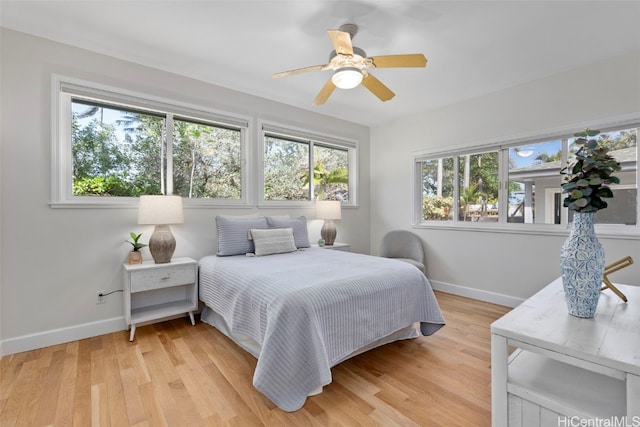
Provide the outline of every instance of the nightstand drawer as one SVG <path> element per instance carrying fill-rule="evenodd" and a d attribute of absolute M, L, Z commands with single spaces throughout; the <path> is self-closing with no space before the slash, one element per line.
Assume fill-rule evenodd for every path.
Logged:
<path fill-rule="evenodd" d="M 187 284 L 196 282 L 196 270 L 193 265 L 177 265 L 156 269 L 149 269 L 131 272 L 131 293 L 139 292 L 151 289 L 156 289 Z"/>

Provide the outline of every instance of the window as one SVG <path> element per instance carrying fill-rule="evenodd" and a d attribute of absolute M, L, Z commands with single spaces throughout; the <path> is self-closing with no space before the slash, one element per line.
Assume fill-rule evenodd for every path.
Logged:
<path fill-rule="evenodd" d="M 453 220 L 454 176 L 454 157 L 448 157 L 431 160 L 427 160 L 420 163 L 420 167 L 422 175 L 422 216 L 424 220 Z"/>
<path fill-rule="evenodd" d="M 459 221 L 480 221 L 495 222 L 498 218 L 497 204 L 498 200 L 498 152 L 491 152 L 477 153 L 458 156 L 459 170 L 458 179 Z"/>
<path fill-rule="evenodd" d="M 561 191 L 562 176 L 560 171 L 574 156 L 573 137 L 560 135 L 556 137 L 523 139 L 516 142 L 487 144 L 475 150 L 415 155 L 417 200 L 421 201 L 416 207 L 417 223 L 425 225 L 443 224 L 482 227 L 479 223 L 514 224 L 508 227 L 532 227 L 526 224 L 546 224 L 565 225 L 572 220 L 572 212 L 562 206 L 565 195 Z M 610 128 L 598 135 L 598 143 L 609 148 L 612 156 L 620 162 L 622 170 L 616 174 L 620 179 L 620 184 L 611 184 L 614 199 L 608 199 L 608 208 L 596 212 L 596 223 L 604 225 L 622 225 L 638 227 L 638 173 L 637 164 L 638 152 L 637 139 L 638 127 L 627 124 Z M 616 235 L 618 228 L 609 230 Z"/>
<path fill-rule="evenodd" d="M 562 182 L 560 173 L 562 154 L 562 140 L 558 139 L 517 146 L 508 148 L 508 187 L 506 220 L 511 223 L 524 223 L 529 224 L 536 223 L 561 224 L 562 199 L 560 186 Z M 539 197 L 535 197 L 537 192 Z"/>
<path fill-rule="evenodd" d="M 312 135 L 302 132 L 263 125 L 264 134 L 263 149 L 264 168 L 263 175 L 264 202 L 307 202 L 313 200 L 339 200 L 348 205 L 355 205 L 355 172 L 356 144 L 349 141 L 336 140 L 332 138 Z"/>
<path fill-rule="evenodd" d="M 245 203 L 245 174 L 241 166 L 245 149 L 245 135 L 248 121 L 214 114 L 205 110 L 105 87 L 54 77 L 56 117 L 54 121 L 53 205 L 86 205 L 127 204 L 142 194 L 175 194 L 201 203 L 232 204 Z"/>
<path fill-rule="evenodd" d="M 203 123 L 196 123 L 187 119 L 174 119 L 173 145 L 174 171 L 174 194 L 180 195 L 185 198 L 240 199 L 242 194 L 241 152 L 242 142 L 242 136 L 240 130 Z"/>

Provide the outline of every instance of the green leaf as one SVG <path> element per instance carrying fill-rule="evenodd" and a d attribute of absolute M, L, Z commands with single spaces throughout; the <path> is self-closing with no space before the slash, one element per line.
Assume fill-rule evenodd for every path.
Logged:
<path fill-rule="evenodd" d="M 581 172 L 583 165 L 583 160 L 580 160 L 576 162 L 572 169 L 572 174 L 576 174 L 580 172 Z"/>
<path fill-rule="evenodd" d="M 579 207 L 583 207 L 587 206 L 588 203 L 589 205 L 589 199 L 587 198 L 582 198 L 575 201 L 574 204 Z"/>
<path fill-rule="evenodd" d="M 595 140 L 589 140 L 585 145 L 585 147 L 592 150 L 598 148 L 598 142 Z"/>
<path fill-rule="evenodd" d="M 596 195 L 600 197 L 609 198 L 613 198 L 614 196 L 612 190 L 608 187 L 601 187 L 596 191 Z"/>
<path fill-rule="evenodd" d="M 586 179 L 581 179 L 576 182 L 576 186 L 581 187 L 586 187 L 589 185 L 590 181 Z"/>
<path fill-rule="evenodd" d="M 579 199 L 583 197 L 583 193 L 579 190 L 575 189 L 570 193 L 570 197 L 574 199 Z"/>
<path fill-rule="evenodd" d="M 600 177 L 596 177 L 591 179 L 587 182 L 589 183 L 588 185 L 594 186 L 601 185 L 603 181 L 602 180 Z"/>

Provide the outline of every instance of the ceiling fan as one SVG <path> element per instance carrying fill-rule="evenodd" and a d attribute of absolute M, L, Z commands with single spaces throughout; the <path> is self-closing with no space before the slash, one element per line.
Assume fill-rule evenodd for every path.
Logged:
<path fill-rule="evenodd" d="M 354 24 L 344 24 L 338 30 L 332 29 L 327 31 L 334 48 L 330 54 L 328 64 L 318 65 L 286 71 L 274 74 L 272 78 L 279 78 L 314 71 L 334 70 L 332 77 L 327 81 L 314 100 L 313 105 L 320 105 L 325 103 L 336 88 L 349 89 L 356 87 L 361 84 L 381 100 L 386 101 L 392 99 L 396 94 L 371 74 L 368 70 L 374 68 L 409 67 L 426 67 L 427 60 L 423 54 L 414 54 L 394 55 L 367 57 L 365 51 L 352 45 L 352 41 L 359 28 Z"/>

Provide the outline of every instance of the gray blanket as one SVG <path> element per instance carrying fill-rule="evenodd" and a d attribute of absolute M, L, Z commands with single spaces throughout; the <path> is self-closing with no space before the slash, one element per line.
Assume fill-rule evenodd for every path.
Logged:
<path fill-rule="evenodd" d="M 291 253 L 257 257 L 235 256 L 227 257 L 207 256 L 199 261 L 200 298 L 221 322 L 213 323 L 240 344 L 258 358 L 253 385 L 284 411 L 294 411 L 302 407 L 308 395 L 331 382 L 331 367 L 388 336 L 418 321 L 423 335 L 431 335 L 444 325 L 444 319 L 427 278 L 415 266 L 395 260 L 333 250 L 310 248 Z M 247 345 L 247 341 L 253 342 L 257 346 Z M 203 319 L 212 318 L 203 314 Z"/>

